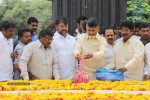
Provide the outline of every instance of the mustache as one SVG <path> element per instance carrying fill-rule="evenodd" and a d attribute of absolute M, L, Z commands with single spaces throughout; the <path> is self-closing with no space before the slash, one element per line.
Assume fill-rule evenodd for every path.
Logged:
<path fill-rule="evenodd" d="M 60 33 L 67 33 L 68 31 L 64 29 L 60 31 L 62 32 Z"/>
<path fill-rule="evenodd" d="M 122 36 L 126 36 L 128 34 L 121 34 Z"/>
<path fill-rule="evenodd" d="M 108 38 L 108 40 L 115 40 L 112 38 Z"/>
<path fill-rule="evenodd" d="M 36 31 L 38 29 L 33 28 L 35 29 L 31 29 L 30 31 Z"/>
<path fill-rule="evenodd" d="M 27 40 L 30 41 L 32 41 L 32 39 Z"/>

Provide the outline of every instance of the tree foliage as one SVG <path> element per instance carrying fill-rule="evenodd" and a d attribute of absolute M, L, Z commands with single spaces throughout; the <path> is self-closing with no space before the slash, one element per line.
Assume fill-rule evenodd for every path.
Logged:
<path fill-rule="evenodd" d="M 150 0 L 127 0 L 127 19 L 134 21 L 142 21 L 147 22 L 145 21 L 150 22 Z"/>
<path fill-rule="evenodd" d="M 17 26 L 17 28 L 21 26 L 25 25 L 28 17 L 33 16 L 37 18 L 39 22 L 38 31 L 39 31 L 44 28 L 48 26 L 50 23 L 52 15 L 52 2 L 47 0 L 3 0 L 0 4 L 0 18 L 1 20 L 10 19 L 15 21 Z"/>

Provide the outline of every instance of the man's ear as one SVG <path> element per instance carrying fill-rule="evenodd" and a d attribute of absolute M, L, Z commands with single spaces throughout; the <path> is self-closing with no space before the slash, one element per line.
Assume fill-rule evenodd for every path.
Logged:
<path fill-rule="evenodd" d="M 6 31 L 6 29 L 4 28 L 2 28 L 2 31 Z"/>
<path fill-rule="evenodd" d="M 133 30 L 130 31 L 133 32 L 134 32 L 134 28 Z"/>
<path fill-rule="evenodd" d="M 97 28 L 98 32 L 100 32 L 100 27 L 98 25 Z"/>
<path fill-rule="evenodd" d="M 55 25 L 56 31 L 57 29 L 57 25 Z"/>
<path fill-rule="evenodd" d="M 134 33 L 134 30 L 131 30 L 133 36 Z"/>
<path fill-rule="evenodd" d="M 79 23 L 76 23 L 77 29 L 79 27 Z"/>
<path fill-rule="evenodd" d="M 41 39 L 41 35 L 40 36 L 39 34 L 38 39 Z"/>

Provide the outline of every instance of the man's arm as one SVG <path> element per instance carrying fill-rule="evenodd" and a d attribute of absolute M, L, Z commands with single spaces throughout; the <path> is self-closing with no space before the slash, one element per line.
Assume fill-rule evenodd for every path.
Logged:
<path fill-rule="evenodd" d="M 54 52 L 53 61 L 52 65 L 52 69 L 53 75 L 55 79 L 60 79 L 59 70 L 58 63 L 55 51 Z"/>
<path fill-rule="evenodd" d="M 146 45 L 145 48 L 145 52 L 144 57 L 145 55 L 144 59 L 145 57 L 144 62 L 145 60 L 144 73 L 144 80 L 149 80 L 150 78 L 148 71 L 148 67 L 150 67 L 150 62 L 149 64 L 150 60 L 150 55 L 149 50 L 150 52 L 150 46 L 148 45 Z"/>
<path fill-rule="evenodd" d="M 127 62 L 124 67 L 127 69 L 132 67 L 136 67 L 135 64 L 140 64 L 143 59 L 144 62 L 144 46 L 140 41 L 136 44 L 134 45 L 136 45 L 133 52 L 134 53 L 132 59 Z M 142 66 L 141 65 L 141 67 L 142 67 Z"/>
<path fill-rule="evenodd" d="M 102 58 L 104 58 L 105 54 L 106 44 L 107 44 L 106 39 L 103 39 L 102 37 L 101 44 L 99 47 L 99 51 L 94 53 L 93 52 L 93 57 L 94 59 L 98 59 L 98 60 Z"/>
<path fill-rule="evenodd" d="M 81 58 L 81 54 L 80 56 L 81 52 L 81 42 L 80 38 L 78 38 L 76 43 L 74 51 L 74 55 L 76 59 L 76 60 L 80 60 Z"/>
<path fill-rule="evenodd" d="M 105 68 L 108 69 L 115 69 L 116 65 L 116 56 L 115 51 L 113 51 L 113 55 L 110 62 Z M 114 50 L 115 50 L 115 49 L 114 48 Z"/>
<path fill-rule="evenodd" d="M 21 56 L 23 52 L 23 48 L 17 45 L 14 50 L 15 52 L 16 50 L 18 54 L 17 58 L 14 59 L 14 63 L 12 64 L 14 64 L 14 68 L 19 71 L 20 71 L 19 65 L 18 64 Z"/>
<path fill-rule="evenodd" d="M 29 79 L 28 72 L 27 65 L 32 55 L 32 45 L 28 44 L 30 45 L 28 45 L 25 47 L 23 52 L 19 61 L 19 67 L 21 71 L 21 75 L 23 78 L 24 79 L 30 80 Z"/>

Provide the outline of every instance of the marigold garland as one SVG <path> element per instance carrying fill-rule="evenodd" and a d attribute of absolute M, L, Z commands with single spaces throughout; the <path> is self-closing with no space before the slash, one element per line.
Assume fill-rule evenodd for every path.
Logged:
<path fill-rule="evenodd" d="M 121 90 L 138 91 L 150 91 L 150 81 L 117 81 L 113 82 L 107 81 L 100 81 L 96 80 L 94 81 L 90 81 L 87 83 L 72 83 L 71 80 L 33 80 L 35 81 L 13 80 L 15 81 L 1 82 L 0 83 L 0 90 L 2 91 L 6 91 L 23 90 L 54 90 Z M 30 85 L 8 85 L 8 82 L 30 82 Z"/>
<path fill-rule="evenodd" d="M 108 94 L 104 94 L 91 92 L 75 93 L 66 92 L 62 93 L 57 92 L 49 93 L 51 92 L 40 93 L 32 92 L 28 92 L 30 93 L 25 93 L 13 94 L 9 93 L 11 94 L 3 94 L 5 93 L 1 94 L 0 92 L 0 100 L 10 100 L 11 97 L 11 100 L 150 100 L 150 95 L 146 94 L 126 94 L 120 93 Z"/>

